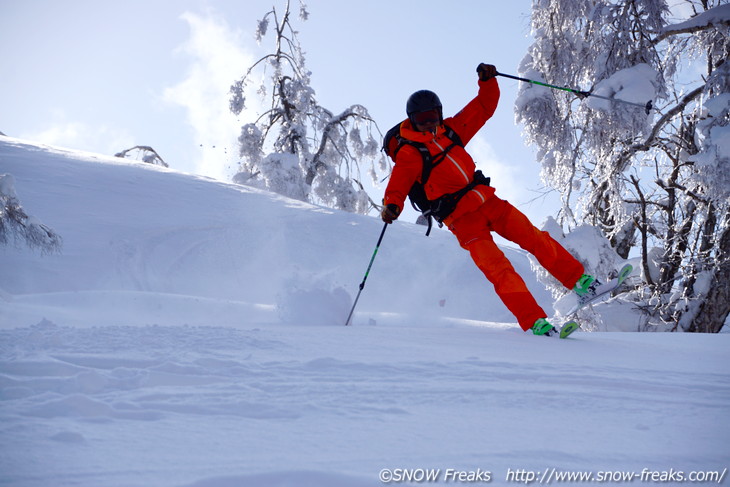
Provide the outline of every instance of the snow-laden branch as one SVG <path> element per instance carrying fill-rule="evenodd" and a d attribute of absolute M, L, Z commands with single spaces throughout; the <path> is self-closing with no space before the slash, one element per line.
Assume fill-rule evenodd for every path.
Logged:
<path fill-rule="evenodd" d="M 689 103 L 697 99 L 704 91 L 707 85 L 702 85 L 693 90 L 682 98 L 680 102 L 672 108 L 666 111 L 654 125 L 651 131 L 642 143 L 633 145 L 623 154 L 620 160 L 630 157 L 633 153 L 649 150 L 655 140 L 660 132 L 669 121 L 684 111 Z M 618 169 L 623 170 L 623 165 Z"/>
<path fill-rule="evenodd" d="M 671 36 L 683 34 L 692 34 L 703 31 L 724 26 L 730 26 L 730 4 L 724 4 L 703 12 L 688 20 L 677 24 L 673 24 L 665 27 L 662 33 L 651 42 L 655 45 L 661 42 Z"/>

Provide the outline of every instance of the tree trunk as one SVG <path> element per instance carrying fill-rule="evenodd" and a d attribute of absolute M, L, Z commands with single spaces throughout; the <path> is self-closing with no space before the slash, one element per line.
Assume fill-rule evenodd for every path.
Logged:
<path fill-rule="evenodd" d="M 730 228 L 726 225 L 719 239 L 717 261 L 719 265 L 715 271 L 713 280 L 707 295 L 703 301 L 698 312 L 692 321 L 688 331 L 712 333 L 716 333 L 721 330 L 730 312 L 730 288 L 727 284 L 730 280 Z M 726 215 L 726 223 L 730 216 Z"/>

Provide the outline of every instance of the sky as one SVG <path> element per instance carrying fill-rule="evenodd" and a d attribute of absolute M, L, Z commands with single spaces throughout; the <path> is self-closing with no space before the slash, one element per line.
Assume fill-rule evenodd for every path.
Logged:
<path fill-rule="evenodd" d="M 9 136 L 110 155 L 137 145 L 151 145 L 173 169 L 228 181 L 237 163 L 236 137 L 241 125 L 257 115 L 254 109 L 237 117 L 228 111 L 228 89 L 257 59 L 273 49 L 271 34 L 258 45 L 253 35 L 259 19 L 274 6 L 282 13 L 285 0 L 168 0 L 115 2 L 94 0 L 28 1 L 0 0 L 0 131 Z M 477 94 L 476 67 L 480 62 L 494 63 L 501 72 L 514 74 L 531 41 L 529 33 L 529 0 L 510 2 L 458 1 L 445 8 L 443 2 L 414 0 L 351 2 L 336 0 L 308 0 L 309 20 L 294 19 L 319 104 L 337 113 L 356 103 L 366 107 L 383 132 L 405 117 L 405 101 L 414 90 L 431 89 L 440 95 L 446 116 L 453 115 Z M 515 204 L 537 224 L 558 210 L 557 195 L 544 197 L 533 149 L 525 146 L 521 127 L 515 124 L 513 108 L 519 82 L 500 78 L 502 96 L 497 112 L 467 148 L 498 190 L 497 194 Z M 381 198 L 383 186 L 370 190 L 375 201 Z M 299 1 L 292 0 L 292 10 L 298 13 Z"/>

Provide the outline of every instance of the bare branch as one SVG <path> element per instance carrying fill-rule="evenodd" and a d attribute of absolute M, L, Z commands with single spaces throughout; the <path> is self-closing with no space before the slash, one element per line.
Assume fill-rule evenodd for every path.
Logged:
<path fill-rule="evenodd" d="M 170 167 L 155 150 L 150 146 L 138 145 L 131 148 L 127 149 L 115 154 L 115 157 L 124 158 L 132 151 L 137 150 L 142 154 L 142 161 L 147 163 L 160 165 L 164 167 Z"/>

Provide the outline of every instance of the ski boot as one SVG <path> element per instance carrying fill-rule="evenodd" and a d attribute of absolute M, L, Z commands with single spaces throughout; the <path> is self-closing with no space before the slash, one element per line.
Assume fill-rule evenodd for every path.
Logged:
<path fill-rule="evenodd" d="M 557 331 L 555 327 L 551 324 L 544 318 L 539 318 L 535 323 L 531 329 L 534 335 L 547 336 L 553 336 Z"/>
<path fill-rule="evenodd" d="M 578 296 L 579 305 L 583 305 L 591 301 L 597 297 L 598 291 L 602 284 L 596 277 L 587 274 L 583 274 L 576 283 L 573 290 Z"/>
<path fill-rule="evenodd" d="M 557 336 L 562 339 L 566 338 L 580 327 L 577 322 L 572 320 L 565 323 L 559 331 L 544 318 L 540 318 L 535 323 L 531 329 L 535 335 L 546 336 L 550 337 Z"/>

